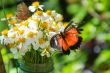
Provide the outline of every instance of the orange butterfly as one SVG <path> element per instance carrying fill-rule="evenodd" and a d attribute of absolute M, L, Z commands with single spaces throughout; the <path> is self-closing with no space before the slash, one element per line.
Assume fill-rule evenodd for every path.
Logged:
<path fill-rule="evenodd" d="M 60 34 L 57 34 L 52 37 L 50 41 L 50 45 L 52 48 L 56 48 L 63 51 L 64 54 L 70 54 L 70 48 L 72 50 L 76 49 L 80 46 L 82 39 L 82 37 L 78 35 L 81 33 L 79 32 L 83 30 L 81 29 L 80 28 L 75 26 L 73 22 L 71 22 L 64 30 L 63 32 L 60 32 Z"/>

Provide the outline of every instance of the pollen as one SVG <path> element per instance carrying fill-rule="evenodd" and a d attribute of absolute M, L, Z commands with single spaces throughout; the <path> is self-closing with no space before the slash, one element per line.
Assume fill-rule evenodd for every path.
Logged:
<path fill-rule="evenodd" d="M 26 20 L 23 24 L 24 26 L 28 26 L 29 22 L 27 21 Z"/>
<path fill-rule="evenodd" d="M 7 36 L 8 32 L 8 29 L 6 29 L 2 31 L 2 35 L 3 35 Z"/>
<path fill-rule="evenodd" d="M 19 30 L 18 29 L 18 27 L 14 26 L 13 29 L 15 31 Z"/>
<path fill-rule="evenodd" d="M 13 25 L 16 24 L 16 20 L 10 20 L 9 23 Z"/>
<path fill-rule="evenodd" d="M 25 42 L 25 38 L 19 38 L 18 42 L 22 42 L 21 43 Z"/>
<path fill-rule="evenodd" d="M 40 26 L 41 28 L 46 29 L 47 29 L 48 25 L 48 22 L 43 22 Z"/>
<path fill-rule="evenodd" d="M 19 35 L 20 34 L 23 34 L 24 32 L 24 30 L 18 30 Z"/>
<path fill-rule="evenodd" d="M 5 16 L 8 18 L 10 18 L 14 15 L 10 13 Z"/>
<path fill-rule="evenodd" d="M 37 1 L 35 2 L 34 3 L 33 1 L 32 6 L 38 7 L 39 6 L 39 2 Z"/>
<path fill-rule="evenodd" d="M 49 27 L 49 31 L 51 31 L 55 32 L 56 31 L 55 28 L 51 27 Z"/>
<path fill-rule="evenodd" d="M 30 32 L 26 35 L 31 38 L 34 36 L 34 33 L 32 32 Z"/>
<path fill-rule="evenodd" d="M 39 10 L 34 13 L 37 14 L 40 16 L 42 16 L 43 12 Z"/>
<path fill-rule="evenodd" d="M 46 12 L 49 16 L 50 15 L 52 14 L 51 10 L 47 10 Z"/>
<path fill-rule="evenodd" d="M 40 45 L 41 44 L 45 43 L 45 39 L 44 38 L 40 38 L 38 41 Z"/>

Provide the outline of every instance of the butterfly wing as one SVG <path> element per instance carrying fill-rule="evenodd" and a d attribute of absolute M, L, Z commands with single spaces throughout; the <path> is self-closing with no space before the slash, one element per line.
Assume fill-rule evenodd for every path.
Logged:
<path fill-rule="evenodd" d="M 17 5 L 17 10 L 16 14 L 17 22 L 20 22 L 27 19 L 30 15 L 29 16 L 30 13 L 27 5 L 23 2 Z"/>
<path fill-rule="evenodd" d="M 58 42 L 58 38 L 61 36 L 57 34 L 53 36 L 50 41 L 50 45 L 51 47 L 56 49 L 61 50 L 61 47 Z"/>
<path fill-rule="evenodd" d="M 59 34 L 58 34 L 54 36 L 53 36 L 50 41 L 50 43 L 51 47 L 56 48 L 61 51 L 63 51 L 64 54 L 69 54 L 70 52 L 69 47 L 67 43 L 64 38 L 61 38 L 63 37 Z"/>
<path fill-rule="evenodd" d="M 69 48 L 73 50 L 78 48 L 80 46 L 82 39 L 80 35 L 79 37 L 80 31 L 83 29 L 80 29 L 73 24 L 75 23 L 71 23 L 65 28 L 64 32 L 65 36 L 65 39 L 67 43 L 69 46 Z"/>

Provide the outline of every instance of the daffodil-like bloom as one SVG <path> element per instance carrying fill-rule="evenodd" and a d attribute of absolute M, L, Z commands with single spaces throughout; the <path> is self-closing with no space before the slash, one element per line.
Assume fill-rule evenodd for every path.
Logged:
<path fill-rule="evenodd" d="M 11 14 L 7 15 L 7 18 L 11 20 L 9 22 L 10 26 L 11 25 L 10 29 L 6 29 L 2 31 L 2 35 L 1 42 L 2 43 L 10 48 L 10 49 L 15 56 L 16 59 L 18 56 L 18 54 L 25 55 L 26 52 L 30 51 L 30 49 L 33 49 L 40 52 L 41 54 L 41 56 L 45 56 L 50 57 L 55 51 L 54 49 L 50 47 L 50 41 L 51 37 L 57 33 L 58 33 L 63 30 L 64 30 L 64 27 L 62 22 L 63 18 L 64 17 L 60 14 L 56 13 L 56 11 L 52 10 L 48 10 L 45 12 L 44 12 L 42 7 L 44 6 L 39 4 L 41 3 L 37 2 L 33 2 L 31 6 L 29 6 L 29 9 L 32 13 L 33 11 L 32 17 L 31 15 L 28 19 L 21 22 L 20 23 L 16 22 L 16 19 L 11 19 L 9 18 L 12 18 L 12 15 Z"/>

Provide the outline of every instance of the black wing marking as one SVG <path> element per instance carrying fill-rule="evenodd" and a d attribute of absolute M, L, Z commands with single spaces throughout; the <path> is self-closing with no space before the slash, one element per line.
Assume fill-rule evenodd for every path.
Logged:
<path fill-rule="evenodd" d="M 74 28 L 79 32 L 77 33 L 81 34 L 81 31 L 84 30 L 77 26 L 76 25 L 73 21 L 71 22 L 67 25 L 67 26 L 64 31 L 64 34 L 67 30 L 68 31 L 73 28 Z"/>
<path fill-rule="evenodd" d="M 59 45 L 58 40 L 60 38 L 62 38 L 65 42 L 67 45 L 68 45 L 65 39 L 63 38 L 62 37 L 60 34 L 57 34 L 53 36 L 50 41 L 50 45 L 51 47 L 56 49 L 60 51 L 62 51 L 62 53 L 67 55 L 70 54 L 70 49 L 69 49 L 66 51 L 64 51 L 63 47 L 63 43 L 62 41 L 62 46 Z"/>
<path fill-rule="evenodd" d="M 61 35 L 57 34 L 53 36 L 50 41 L 50 46 L 53 48 L 60 50 L 62 50 L 62 47 L 60 47 L 58 41 L 58 37 L 61 37 L 59 36 Z"/>
<path fill-rule="evenodd" d="M 73 28 L 76 28 L 75 24 L 72 22 L 70 22 L 66 27 L 64 30 L 64 32 L 68 31 Z"/>
<path fill-rule="evenodd" d="M 74 46 L 70 46 L 70 49 L 73 50 L 78 49 L 80 46 L 82 41 L 82 37 L 80 36 L 78 36 L 78 41 Z"/>

